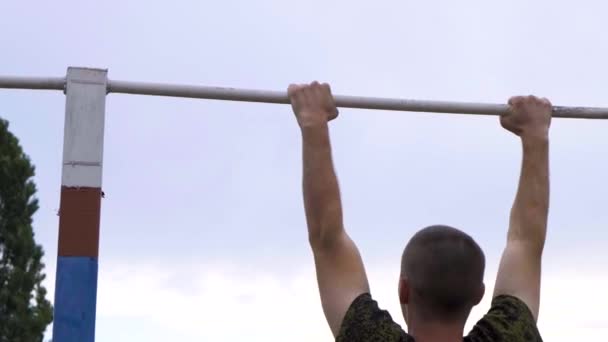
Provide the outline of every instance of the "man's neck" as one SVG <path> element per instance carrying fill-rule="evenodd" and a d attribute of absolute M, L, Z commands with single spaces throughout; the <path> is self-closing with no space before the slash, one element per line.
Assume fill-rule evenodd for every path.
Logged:
<path fill-rule="evenodd" d="M 414 338 L 416 342 L 462 342 L 464 328 L 462 324 L 456 323 L 438 323 L 422 323 L 418 324 L 414 323 L 408 326 L 408 333 Z"/>

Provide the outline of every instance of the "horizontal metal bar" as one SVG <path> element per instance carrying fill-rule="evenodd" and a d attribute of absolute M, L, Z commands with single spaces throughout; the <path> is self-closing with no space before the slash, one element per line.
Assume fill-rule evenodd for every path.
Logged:
<path fill-rule="evenodd" d="M 286 92 L 218 87 L 177 85 L 120 81 L 108 81 L 108 92 L 145 95 L 195 98 L 221 100 L 289 104 L 290 102 Z M 367 97 L 334 95 L 337 107 L 350 108 L 422 112 L 491 115 L 503 115 L 507 113 L 509 107 L 505 104 L 472 103 L 460 102 L 432 101 Z M 569 118 L 608 119 L 608 108 L 578 107 L 568 107 L 554 106 L 553 117 Z"/>
<path fill-rule="evenodd" d="M 108 80 L 108 93 L 118 93 L 161 96 L 193 98 L 234 101 L 286 104 L 290 103 L 287 92 L 219 87 L 180 85 L 132 82 L 115 80 Z M 508 105 L 502 104 L 434 101 L 399 99 L 335 95 L 335 101 L 338 107 L 368 109 L 421 112 L 492 115 L 504 115 L 508 110 Z M 40 78 L 6 77 L 0 76 L 0 88 L 38 89 L 65 90 L 65 78 Z M 608 119 L 608 108 L 554 106 L 553 117 L 564 118 Z"/>
<path fill-rule="evenodd" d="M 65 90 L 66 78 L 54 78 L 46 77 L 48 78 L 38 77 L 22 77 L 0 76 L 0 88 L 21 89 L 55 90 Z"/>

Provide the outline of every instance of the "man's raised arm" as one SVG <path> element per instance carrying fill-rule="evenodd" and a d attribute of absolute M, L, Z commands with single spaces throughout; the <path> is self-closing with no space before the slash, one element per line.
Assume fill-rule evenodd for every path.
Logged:
<path fill-rule="evenodd" d="M 503 295 L 512 295 L 525 302 L 536 320 L 538 317 L 540 301 L 541 261 L 546 235 L 549 201 L 549 140 L 548 136 L 551 119 L 552 109 L 551 103 L 545 99 L 529 96 L 510 98 L 510 114 L 501 118 L 502 126 L 520 137 L 522 142 L 523 158 L 519 185 L 516 197 L 511 211 L 507 245 L 503 253 L 495 286 L 494 296 Z"/>
<path fill-rule="evenodd" d="M 337 178 L 333 166 L 328 126 L 328 121 L 337 117 L 338 113 L 328 85 L 315 82 L 310 85 L 291 85 L 288 90 L 294 112 L 302 132 L 303 162 L 303 190 L 309 240 L 314 256 L 319 289 L 324 313 L 334 336 L 338 335 L 344 316 L 354 299 L 363 293 L 369 292 L 369 287 L 361 257 L 354 243 L 346 233 L 343 226 L 341 201 Z"/>

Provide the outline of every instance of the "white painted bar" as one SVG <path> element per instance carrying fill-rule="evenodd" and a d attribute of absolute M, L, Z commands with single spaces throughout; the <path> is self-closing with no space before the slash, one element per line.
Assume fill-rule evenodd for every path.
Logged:
<path fill-rule="evenodd" d="M 286 92 L 222 87 L 181 85 L 133 82 L 116 80 L 107 80 L 107 93 L 116 93 L 178 97 L 234 101 L 273 103 L 282 104 L 290 104 Z M 473 103 L 461 102 L 435 101 L 384 98 L 335 95 L 337 107 L 420 112 L 490 115 L 504 115 L 509 107 L 505 104 Z M 0 88 L 64 90 L 66 80 L 62 78 L 28 78 L 0 76 Z M 608 119 L 608 108 L 555 106 L 553 116 L 559 118 L 598 119 Z"/>
<path fill-rule="evenodd" d="M 101 187 L 105 112 L 105 104 L 107 84 L 107 70 L 79 68 L 68 68 L 66 98 L 66 110 L 64 138 L 62 185 L 70 187 Z"/>
<path fill-rule="evenodd" d="M 144 83 L 110 80 L 108 84 L 108 93 L 119 93 L 162 96 L 196 98 L 219 100 L 289 104 L 290 102 L 286 92 L 202 86 L 173 85 L 154 83 Z M 507 113 L 508 105 L 504 104 L 471 103 L 461 102 L 433 101 L 384 98 L 334 95 L 337 107 L 350 108 L 422 112 L 491 115 L 502 115 Z M 555 106 L 553 116 L 563 118 L 608 119 L 608 108 L 578 107 L 565 107 Z"/>
<path fill-rule="evenodd" d="M 54 78 L 32 77 L 22 77 L 0 76 L 0 88 L 17 89 L 26 89 L 49 90 L 65 90 L 66 78 Z"/>

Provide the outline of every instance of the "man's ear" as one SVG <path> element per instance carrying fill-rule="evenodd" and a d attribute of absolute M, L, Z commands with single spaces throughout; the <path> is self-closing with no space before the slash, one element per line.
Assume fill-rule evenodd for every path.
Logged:
<path fill-rule="evenodd" d="M 485 293 L 485 285 L 486 284 L 482 283 L 478 290 L 473 304 L 474 306 L 479 304 L 483 298 L 483 297 Z"/>
<path fill-rule="evenodd" d="M 399 281 L 399 284 L 398 288 L 400 304 L 405 305 L 409 303 L 409 283 L 407 279 L 402 277 Z"/>

